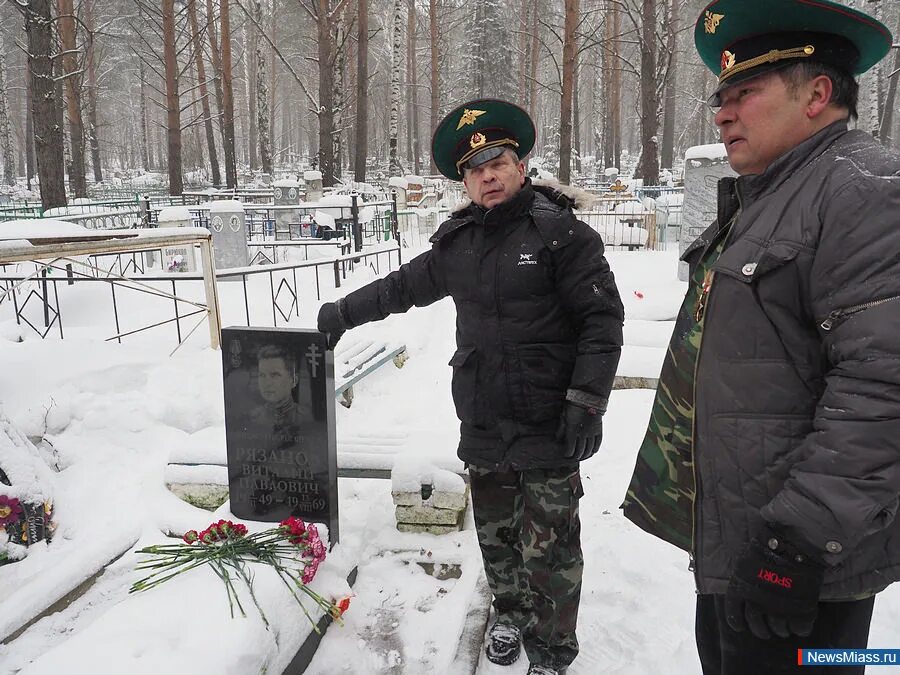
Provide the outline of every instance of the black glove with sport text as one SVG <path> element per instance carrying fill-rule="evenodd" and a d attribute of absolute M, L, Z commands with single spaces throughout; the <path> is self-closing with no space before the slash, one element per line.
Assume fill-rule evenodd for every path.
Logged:
<path fill-rule="evenodd" d="M 565 441 L 564 458 L 578 462 L 583 461 L 594 455 L 598 451 L 602 441 L 602 420 L 607 404 L 606 400 L 577 390 L 567 390 L 566 402 L 557 432 L 557 438 Z"/>
<path fill-rule="evenodd" d="M 341 310 L 341 306 L 342 300 L 332 303 L 324 303 L 320 308 L 317 320 L 317 327 L 319 331 L 325 334 L 328 349 L 333 350 L 341 337 L 347 329 L 346 323 Z"/>
<path fill-rule="evenodd" d="M 811 634 L 816 617 L 825 568 L 823 564 L 771 532 L 767 532 L 764 538 L 754 539 L 747 545 L 736 563 L 725 596 L 726 619 L 732 629 L 739 632 L 749 629 L 758 639 L 770 639 L 773 635 L 787 639 L 792 634 L 804 637 Z"/>

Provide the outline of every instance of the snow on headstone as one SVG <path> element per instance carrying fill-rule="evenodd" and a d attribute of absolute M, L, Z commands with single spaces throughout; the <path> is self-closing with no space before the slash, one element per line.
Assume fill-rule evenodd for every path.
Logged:
<path fill-rule="evenodd" d="M 0 408 L 0 565 L 23 558 L 26 553 L 26 547 L 38 541 L 50 539 L 53 527 L 51 523 L 52 509 L 52 472 L 42 461 L 36 448 L 27 438 L 5 415 Z"/>

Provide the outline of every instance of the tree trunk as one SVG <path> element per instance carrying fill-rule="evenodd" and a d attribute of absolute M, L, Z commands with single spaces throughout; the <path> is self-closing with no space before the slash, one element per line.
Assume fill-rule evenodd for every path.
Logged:
<path fill-rule="evenodd" d="M 181 195 L 183 191 L 182 162 L 182 142 L 180 112 L 180 100 L 178 88 L 178 66 L 176 52 L 176 36 L 174 0 L 162 0 L 162 14 L 164 65 L 166 93 L 168 166 L 169 190 L 171 195 Z"/>
<path fill-rule="evenodd" d="M 273 158 L 276 153 L 276 133 L 275 124 L 276 100 L 279 64 L 274 50 L 277 45 L 278 27 L 278 0 L 271 0 L 271 26 L 270 33 L 272 43 L 269 48 L 269 62 L 271 66 L 269 73 L 268 93 L 269 97 L 268 105 L 269 113 L 269 136 L 270 154 Z M 293 156 L 286 156 L 287 161 L 294 162 Z M 286 95 L 284 105 L 290 105 Z M 284 147 L 289 150 L 290 145 Z M 293 155 L 293 151 L 288 151 Z"/>
<path fill-rule="evenodd" d="M 415 4 L 415 0 L 409 0 L 409 16 L 408 27 L 409 55 L 408 70 L 409 90 L 408 95 L 410 103 L 410 131 L 412 147 L 413 172 L 418 175 L 421 170 L 420 162 L 418 100 L 417 71 L 417 18 Z"/>
<path fill-rule="evenodd" d="M 250 22 L 244 22 L 244 38 L 245 49 L 244 53 L 245 87 L 249 116 L 249 133 L 245 135 L 248 147 L 248 160 L 250 171 L 259 169 L 259 154 L 258 150 L 260 140 L 258 134 L 257 98 L 258 90 L 257 85 L 258 69 L 257 46 L 260 40 L 255 28 Z M 261 26 L 262 11 L 259 0 L 251 0 L 251 5 L 257 24 Z"/>
<path fill-rule="evenodd" d="M 366 182 L 366 165 L 368 140 L 368 0 L 358 0 L 358 33 L 357 56 L 356 113 L 354 172 L 354 179 L 359 182 Z"/>
<path fill-rule="evenodd" d="M 565 18 L 563 42 L 563 57 L 562 90 L 560 112 L 559 181 L 565 184 L 570 183 L 571 165 L 572 135 L 573 99 L 576 59 L 576 41 L 575 30 L 578 22 L 579 8 L 579 0 L 565 0 Z"/>
<path fill-rule="evenodd" d="M 439 59 L 439 35 L 437 18 L 438 0 L 429 0 L 429 19 L 431 47 L 430 99 L 430 125 L 432 133 L 440 121 L 440 82 Z M 431 173 L 437 173 L 437 168 L 432 156 L 431 161 Z"/>
<path fill-rule="evenodd" d="M 143 60 L 139 59 L 140 99 L 141 139 L 141 154 L 142 166 L 144 170 L 149 171 L 151 167 L 150 162 L 150 142 L 148 138 L 148 131 L 149 123 L 147 107 L 146 82 L 146 68 Z"/>
<path fill-rule="evenodd" d="M 50 0 L 33 0 L 25 7 L 16 5 L 23 13 L 27 38 L 28 68 L 30 75 L 33 125 L 37 171 L 39 177 L 42 209 L 47 209 L 66 205 L 64 166 L 64 148 L 62 108 L 63 102 L 59 100 L 53 74 L 53 60 L 55 55 L 52 11 Z"/>
<path fill-rule="evenodd" d="M 642 37 L 640 42 L 641 60 L 640 94 L 641 98 L 640 113 L 641 117 L 640 122 L 641 146 L 640 176 L 645 186 L 658 185 L 659 179 L 658 136 L 658 101 L 656 75 L 656 0 L 642 0 Z"/>
<path fill-rule="evenodd" d="M 677 0 L 668 0 L 669 4 L 668 18 L 666 30 L 666 50 L 670 60 L 665 83 L 665 90 L 662 141 L 660 164 L 665 168 L 672 169 L 674 162 L 674 147 L 676 104 L 676 93 L 678 64 L 677 41 L 678 23 Z"/>
<path fill-rule="evenodd" d="M 71 161 L 68 168 L 70 189 L 75 197 L 86 197 L 87 193 L 85 172 L 84 129 L 81 112 L 81 91 L 82 79 L 77 62 L 76 27 L 74 13 L 73 0 L 58 0 L 58 20 L 60 41 L 63 52 L 61 61 L 65 92 L 67 119 L 68 123 Z"/>
<path fill-rule="evenodd" d="M 0 153 L 3 159 L 3 183 L 10 186 L 15 185 L 15 160 L 13 150 L 10 124 L 9 105 L 7 83 L 6 57 L 4 36 L 0 32 Z"/>
<path fill-rule="evenodd" d="M 99 183 L 103 181 L 98 130 L 97 101 L 98 95 L 94 42 L 95 25 L 93 8 L 95 0 L 84 0 L 84 20 L 87 36 L 86 59 L 85 65 L 87 72 L 88 125 L 87 136 L 90 144 L 93 173 L 95 182 Z"/>
<path fill-rule="evenodd" d="M 323 186 L 334 186 L 336 182 L 335 177 L 332 138 L 334 131 L 334 103 L 333 99 L 334 77 L 334 50 L 330 19 L 330 0 L 317 0 L 318 73 L 319 77 L 318 87 L 319 105 L 319 131 L 318 144 L 319 170 L 322 174 Z"/>
<path fill-rule="evenodd" d="M 540 27 L 539 18 L 541 0 L 533 0 L 531 32 L 530 79 L 530 88 L 528 96 L 529 114 L 537 127 L 537 81 L 540 43 L 540 35 L 539 31 Z"/>
<path fill-rule="evenodd" d="M 525 100 L 521 103 L 526 110 L 530 105 L 527 94 L 529 90 L 528 79 L 527 81 L 529 55 L 528 48 L 528 32 L 529 8 L 532 4 L 531 0 L 521 0 L 520 13 L 518 25 L 520 33 L 518 42 L 519 56 L 518 80 L 519 84 L 518 90 Z"/>
<path fill-rule="evenodd" d="M 31 190 L 32 179 L 36 174 L 35 139 L 33 125 L 33 108 L 32 79 L 30 75 L 30 69 L 26 64 L 26 72 L 25 77 L 26 87 L 25 135 L 26 161 L 26 180 L 27 188 Z"/>
<path fill-rule="evenodd" d="M 226 145 L 226 135 L 224 123 L 224 108 L 223 75 L 220 49 L 212 0 L 206 0 L 208 34 L 209 32 L 210 55 L 214 76 L 214 89 L 216 98 L 218 117 L 218 123 L 224 154 Z M 221 182 L 216 182 L 217 186 L 221 186 Z M 227 174 L 227 157 L 225 160 Z"/>
<path fill-rule="evenodd" d="M 573 76 L 573 95 L 572 100 L 573 116 L 572 130 L 573 140 L 572 146 L 575 154 L 575 163 L 576 171 L 580 174 L 582 169 L 581 160 L 582 149 L 580 128 L 581 124 L 579 111 L 580 81 L 580 69 L 576 63 Z"/>
<path fill-rule="evenodd" d="M 223 130 L 226 182 L 227 189 L 237 189 L 236 151 L 235 146 L 235 127 L 232 60 L 229 0 L 221 0 L 220 16 L 222 73 L 223 108 Z"/>
<path fill-rule="evenodd" d="M 208 92 L 205 65 L 202 54 L 204 41 L 203 34 L 199 28 L 197 15 L 196 0 L 189 0 L 188 9 L 198 79 L 198 83 L 204 123 L 206 142 L 211 171 L 211 177 L 213 185 L 219 185 L 221 181 L 220 169 L 218 160 Z"/>
<path fill-rule="evenodd" d="M 334 43 L 336 47 L 334 62 L 333 85 L 333 99 L 334 115 L 333 124 L 334 128 L 331 139 L 335 182 L 340 181 L 342 176 L 343 156 L 342 136 L 345 86 L 344 85 L 346 57 L 344 48 L 339 46 L 345 44 L 345 21 L 343 10 L 336 18 L 334 26 Z"/>
<path fill-rule="evenodd" d="M 400 76 L 402 45 L 402 33 L 403 11 L 402 0 L 394 0 L 392 30 L 392 62 L 390 84 L 390 111 L 389 134 L 389 176 L 401 176 L 403 172 L 399 157 L 398 141 L 399 125 L 400 91 Z"/>
<path fill-rule="evenodd" d="M 255 93 L 259 108 L 253 111 L 257 114 L 259 153 L 263 173 L 273 175 L 272 157 L 270 139 L 269 121 L 270 117 L 268 107 L 268 84 L 267 67 L 265 57 L 265 46 L 258 38 L 255 43 L 256 76 L 255 81 L 256 89 Z M 254 8 L 257 24 L 262 26 L 262 5 L 261 0 L 255 0 Z"/>
<path fill-rule="evenodd" d="M 898 83 L 900 79 L 900 49 L 894 49 L 893 66 L 887 69 L 891 76 L 889 81 L 885 98 L 884 111 L 881 119 L 878 137 L 886 147 L 900 147 L 900 143 L 891 135 L 896 107 Z M 898 10 L 897 27 L 894 33 L 895 37 L 900 35 L 900 12 Z"/>

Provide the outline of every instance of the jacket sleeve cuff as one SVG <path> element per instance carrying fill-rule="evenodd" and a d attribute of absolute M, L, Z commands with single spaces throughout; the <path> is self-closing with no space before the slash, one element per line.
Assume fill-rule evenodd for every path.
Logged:
<path fill-rule="evenodd" d="M 602 414 L 606 412 L 608 402 L 605 398 L 575 389 L 568 389 L 566 393 L 566 401 L 587 409 L 593 409 Z"/>

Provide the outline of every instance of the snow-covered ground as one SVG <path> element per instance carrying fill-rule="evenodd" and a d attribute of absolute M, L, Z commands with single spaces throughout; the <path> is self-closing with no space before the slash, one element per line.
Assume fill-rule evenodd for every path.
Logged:
<path fill-rule="evenodd" d="M 260 569 L 254 586 L 272 627 L 268 631 L 246 597 L 247 617 L 231 619 L 220 580 L 200 569 L 141 595 L 126 593 L 136 578 L 134 550 L 227 516 L 227 504 L 215 516 L 180 501 L 165 489 L 164 478 L 167 461 L 224 456 L 224 425 L 220 354 L 206 346 L 202 329 L 171 357 L 171 336 L 126 338 L 123 345 L 102 341 L 109 331 L 92 332 L 82 321 L 70 340 L 42 339 L 8 321 L 9 314 L 0 314 L 0 409 L 27 437 L 46 439 L 37 452 L 54 470 L 51 482 L 58 528 L 51 545 L 34 545 L 24 561 L 0 567 L 0 636 L 17 630 L 28 613 L 78 583 L 78 576 L 117 558 L 77 601 L 32 625 L 0 649 L 0 673 L 280 673 L 306 633 L 306 619 L 272 577 Z M 457 638 L 482 565 L 470 517 L 462 533 L 442 536 L 400 533 L 395 530 L 389 480 L 340 479 L 341 541 L 322 566 L 313 587 L 335 597 L 348 591 L 344 576 L 356 564 L 358 575 L 344 625 L 328 629 L 308 673 L 452 673 Z M 585 575 L 578 629 L 582 650 L 569 675 L 605 673 L 699 673 L 693 637 L 693 585 L 684 554 L 634 528 L 618 511 L 654 397 L 649 389 L 613 392 L 601 451 L 582 465 L 585 489 L 582 510 Z M 453 303 L 446 301 L 349 332 L 344 341 L 373 338 L 405 342 L 410 358 L 402 369 L 385 366 L 356 386 L 352 408 L 337 406 L 338 464 L 350 465 L 377 454 L 386 466 L 425 461 L 445 468 L 462 469 L 455 455 L 458 427 L 450 397 L 448 360 L 454 351 Z M 615 252 L 608 254 L 627 308 L 626 344 L 620 375 L 656 376 L 683 291 L 674 253 Z M 871 633 L 871 647 L 900 648 L 900 585 L 879 596 Z M 415 562 L 458 563 L 460 578 L 436 579 Z M 526 658 L 504 669 L 480 658 L 478 673 L 518 675 L 527 669 Z M 317 302 L 303 297 L 297 327 L 314 327 Z M 346 292 L 373 277 L 370 269 L 360 269 L 340 291 Z"/>

